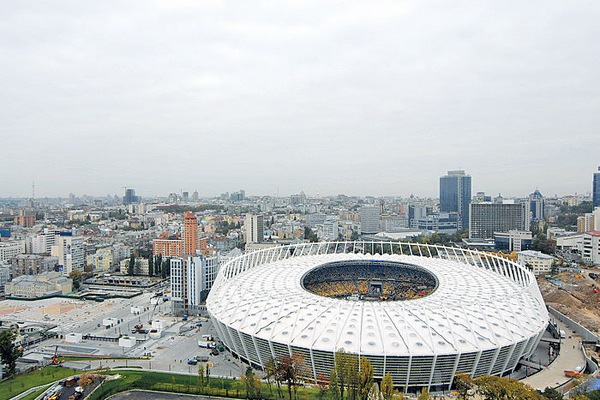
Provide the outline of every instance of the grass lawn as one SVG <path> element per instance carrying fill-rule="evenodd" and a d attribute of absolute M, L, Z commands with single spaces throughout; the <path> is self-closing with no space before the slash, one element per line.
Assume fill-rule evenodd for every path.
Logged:
<path fill-rule="evenodd" d="M 34 400 L 46 390 L 48 389 L 50 385 L 48 385 L 41 389 L 29 394 L 29 395 L 22 397 L 22 399 L 20 400 Z"/>
<path fill-rule="evenodd" d="M 7 400 L 16 395 L 25 391 L 30 388 L 42 385 L 74 375 L 81 373 L 82 371 L 59 367 L 50 366 L 31 372 L 27 374 L 19 375 L 6 381 L 0 382 L 0 400 Z"/>
<path fill-rule="evenodd" d="M 215 396 L 246 398 L 245 385 L 239 380 L 234 381 L 230 380 L 210 378 L 210 386 L 198 386 L 198 376 L 189 376 L 164 373 L 140 371 L 113 371 L 109 374 L 121 374 L 120 379 L 105 382 L 88 400 L 98 400 L 106 398 L 116 393 L 133 389 L 142 389 L 181 393 L 200 394 Z M 318 390 L 310 388 L 298 387 L 298 399 L 310 400 L 318 399 Z M 273 394 L 272 396 L 267 385 L 263 383 L 261 387 L 261 399 L 275 399 L 277 395 L 277 389 L 273 384 Z M 287 387 L 282 385 L 282 393 L 287 400 Z"/>

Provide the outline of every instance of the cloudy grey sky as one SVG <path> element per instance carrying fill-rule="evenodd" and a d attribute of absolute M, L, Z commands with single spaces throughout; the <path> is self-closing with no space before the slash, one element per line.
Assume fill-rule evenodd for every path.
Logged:
<path fill-rule="evenodd" d="M 1 1 L 0 5 L 0 197 L 29 195 L 35 179 L 37 197 L 65 196 L 70 192 L 93 195 L 120 194 L 123 186 L 133 186 L 141 196 L 197 189 L 203 197 L 243 188 L 250 195 L 290 193 L 367 195 L 438 196 L 438 178 L 448 170 L 462 168 L 473 176 L 473 190 L 520 196 L 539 188 L 545 195 L 590 192 L 592 174 L 600 163 L 600 1 L 322 1 L 74 1 Z"/>

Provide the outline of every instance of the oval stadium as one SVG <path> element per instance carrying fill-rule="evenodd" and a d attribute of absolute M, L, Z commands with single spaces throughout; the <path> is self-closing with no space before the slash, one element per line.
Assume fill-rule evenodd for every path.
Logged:
<path fill-rule="evenodd" d="M 381 378 L 389 371 L 396 386 L 411 389 L 425 387 L 435 391 L 449 389 L 456 373 L 465 373 L 472 376 L 508 374 L 514 370 L 520 359 L 530 356 L 539 342 L 548 323 L 549 317 L 533 274 L 519 265 L 504 258 L 476 251 L 432 245 L 361 241 L 302 244 L 270 248 L 247 254 L 232 260 L 222 267 L 207 300 L 207 309 L 221 339 L 228 350 L 256 368 L 262 368 L 270 360 L 288 356 L 302 357 L 304 379 L 315 380 L 329 376 L 334 366 L 335 352 L 341 351 L 367 357 L 373 366 L 375 378 Z"/>

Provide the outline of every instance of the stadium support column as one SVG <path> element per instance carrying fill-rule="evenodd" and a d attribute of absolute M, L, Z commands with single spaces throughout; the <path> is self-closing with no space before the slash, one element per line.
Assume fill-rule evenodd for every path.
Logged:
<path fill-rule="evenodd" d="M 487 375 L 490 375 L 494 367 L 498 357 L 501 347 L 498 347 L 495 351 L 495 353 L 490 364 L 489 371 L 488 369 Z"/>
<path fill-rule="evenodd" d="M 433 360 L 432 362 L 430 375 L 428 383 L 428 389 L 432 388 L 431 387 L 432 382 L 435 369 L 435 368 L 437 361 L 438 354 L 434 354 Z"/>
<path fill-rule="evenodd" d="M 454 364 L 452 373 L 452 377 L 456 377 L 455 376 L 460 358 L 461 357 L 461 353 L 458 353 L 456 356 Z M 451 390 L 452 384 L 452 382 L 453 384 L 452 379 L 448 385 L 448 390 Z"/>
<path fill-rule="evenodd" d="M 501 374 L 505 372 L 509 362 L 511 359 L 516 348 L 517 343 L 513 343 L 511 346 L 511 350 L 510 351 L 502 368 Z"/>
<path fill-rule="evenodd" d="M 471 370 L 470 377 L 473 378 L 476 371 L 476 369 L 479 363 L 483 350 L 480 350 L 477 355 L 474 362 L 472 372 Z"/>

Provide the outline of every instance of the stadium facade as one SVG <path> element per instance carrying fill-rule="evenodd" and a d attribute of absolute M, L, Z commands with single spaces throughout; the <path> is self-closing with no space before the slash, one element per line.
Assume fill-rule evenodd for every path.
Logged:
<path fill-rule="evenodd" d="M 460 372 L 475 377 L 488 374 L 501 375 L 512 372 L 522 358 L 528 358 L 537 346 L 547 326 L 549 317 L 534 276 L 520 265 L 503 258 L 475 251 L 431 245 L 358 241 L 304 244 L 265 249 L 238 257 L 222 267 L 207 301 L 207 308 L 221 340 L 230 351 L 255 367 L 262 368 L 269 360 L 297 354 L 303 358 L 305 378 L 315 380 L 328 377 L 334 366 L 334 353 L 340 350 L 368 358 L 373 366 L 375 378 L 381 378 L 389 371 L 396 386 L 411 389 L 425 387 L 435 390 L 449 390 L 455 375 Z M 304 285 L 304 277 L 324 266 L 338 265 L 341 273 L 350 272 L 357 263 L 394 265 L 426 272 L 435 278 L 435 289 L 420 298 L 386 301 L 374 299 L 329 297 L 307 290 Z"/>

